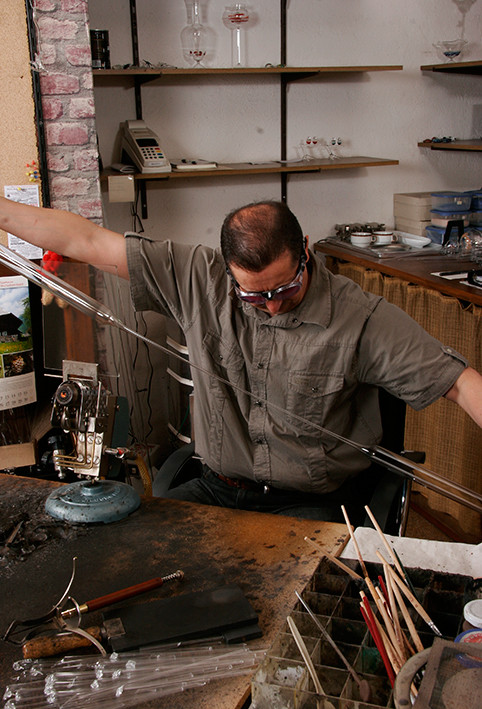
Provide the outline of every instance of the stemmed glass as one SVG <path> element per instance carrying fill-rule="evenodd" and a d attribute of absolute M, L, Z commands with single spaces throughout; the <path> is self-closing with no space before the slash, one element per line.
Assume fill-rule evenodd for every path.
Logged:
<path fill-rule="evenodd" d="M 455 40 L 451 40 L 443 41 L 433 44 L 434 47 L 440 51 L 448 62 L 453 62 L 459 57 L 468 41 L 464 39 L 457 39 Z"/>
<path fill-rule="evenodd" d="M 208 46 L 208 34 L 206 29 L 202 24 L 199 4 L 198 0 L 194 0 L 191 11 L 191 22 L 181 30 L 181 43 L 184 57 L 188 63 L 194 62 L 194 67 L 203 67 L 202 61 L 206 54 Z"/>
<path fill-rule="evenodd" d="M 249 12 L 246 5 L 239 3 L 230 6 L 226 6 L 222 16 L 223 24 L 232 31 L 231 43 L 232 67 L 239 67 L 245 65 L 245 49 L 242 29 L 247 29 L 251 19 Z"/>
<path fill-rule="evenodd" d="M 308 136 L 307 138 L 301 141 L 301 145 L 302 155 L 301 159 L 304 161 L 310 161 L 315 159 L 312 153 L 312 150 L 315 149 L 318 143 L 318 138 L 315 136 Z"/>

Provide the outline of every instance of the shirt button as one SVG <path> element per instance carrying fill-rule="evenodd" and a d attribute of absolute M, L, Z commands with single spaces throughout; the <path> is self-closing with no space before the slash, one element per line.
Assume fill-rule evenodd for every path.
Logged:
<path fill-rule="evenodd" d="M 313 393 L 317 393 L 319 391 L 319 387 L 317 386 L 313 386 L 312 388 L 311 386 L 311 390 Z"/>
<path fill-rule="evenodd" d="M 265 365 L 261 362 L 257 362 L 259 363 L 257 365 L 258 369 L 262 369 L 264 366 Z"/>
<path fill-rule="evenodd" d="M 297 318 L 293 318 L 292 321 L 293 324 L 297 324 L 299 322 Z"/>
<path fill-rule="evenodd" d="M 256 402 L 255 400 L 255 405 L 259 407 L 261 407 L 263 403 L 261 400 L 257 400 Z"/>
<path fill-rule="evenodd" d="M 260 437 L 255 440 L 255 442 L 256 444 L 261 445 L 264 443 L 264 439 L 261 437 Z"/>

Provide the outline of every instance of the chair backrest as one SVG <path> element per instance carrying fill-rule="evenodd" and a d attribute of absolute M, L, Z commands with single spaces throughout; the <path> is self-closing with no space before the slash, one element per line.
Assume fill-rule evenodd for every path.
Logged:
<path fill-rule="evenodd" d="M 410 501 L 411 480 L 390 470 L 374 464 L 374 475 L 378 478 L 368 505 L 383 532 L 396 536 L 403 536 L 406 527 L 408 516 Z M 406 403 L 380 388 L 379 393 L 380 412 L 383 430 L 381 445 L 392 452 L 405 455 L 404 438 Z M 367 514 L 363 526 L 373 527 L 371 520 Z M 423 457 L 423 453 L 419 453 L 418 458 Z"/>
<path fill-rule="evenodd" d="M 194 437 L 192 423 L 192 415 L 194 402 L 193 387 L 193 382 L 190 376 L 183 376 L 168 366 L 166 370 L 168 375 L 182 386 L 186 387 L 191 390 L 188 396 L 188 401 L 187 410 L 183 415 L 180 424 L 173 424 L 170 420 L 167 425 L 170 431 L 183 443 L 190 444 Z M 181 355 L 186 363 L 186 367 L 189 368 L 189 359 L 188 361 L 189 352 L 187 346 L 180 343 L 167 335 L 166 343 L 177 355 Z M 182 432 L 186 430 L 190 431 L 190 436 Z M 178 356 L 176 358 L 179 363 Z"/>

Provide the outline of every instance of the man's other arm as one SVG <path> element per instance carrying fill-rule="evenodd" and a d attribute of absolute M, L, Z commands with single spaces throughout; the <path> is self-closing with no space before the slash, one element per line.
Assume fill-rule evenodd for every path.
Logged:
<path fill-rule="evenodd" d="M 64 211 L 26 205 L 0 197 L 0 228 L 28 242 L 47 250 L 51 250 L 76 261 L 82 261 L 106 270 L 114 271 L 123 278 L 128 278 L 127 260 L 124 239 L 122 235 L 104 228 L 78 215 Z"/>
<path fill-rule="evenodd" d="M 451 388 L 444 396 L 449 400 L 455 402 L 464 409 L 469 416 L 482 428 L 482 376 L 473 368 L 467 367 L 462 373 Z"/>

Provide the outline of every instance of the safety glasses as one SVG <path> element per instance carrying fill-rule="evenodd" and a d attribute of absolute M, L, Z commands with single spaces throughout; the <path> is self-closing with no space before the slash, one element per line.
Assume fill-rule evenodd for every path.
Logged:
<path fill-rule="evenodd" d="M 237 295 L 241 300 L 252 305 L 263 305 L 268 301 L 283 301 L 292 298 L 298 293 L 302 286 L 302 276 L 306 263 L 306 254 L 303 250 L 298 266 L 297 272 L 294 279 L 289 283 L 270 291 L 244 291 L 239 285 L 228 267 L 226 269 L 230 277 Z"/>

